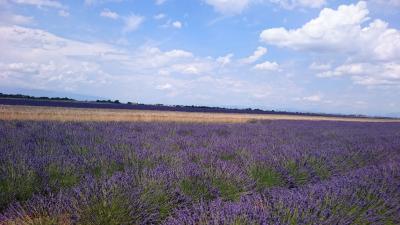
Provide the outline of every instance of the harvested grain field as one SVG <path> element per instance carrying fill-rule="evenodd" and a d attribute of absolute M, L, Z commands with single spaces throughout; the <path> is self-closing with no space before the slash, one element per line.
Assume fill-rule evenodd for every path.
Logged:
<path fill-rule="evenodd" d="M 357 118 L 329 117 L 319 116 L 306 116 L 270 114 L 245 114 L 223 113 L 210 113 L 188 112 L 175 112 L 161 111 L 139 110 L 105 109 L 90 109 L 74 108 L 52 107 L 26 106 L 18 106 L 0 105 L 0 120 L 22 120 L 45 121 L 120 121 L 143 122 L 185 122 L 218 123 L 242 123 L 249 122 L 253 120 L 305 120 L 328 121 L 347 121 L 370 122 L 400 122 L 400 120 L 391 119 Z"/>

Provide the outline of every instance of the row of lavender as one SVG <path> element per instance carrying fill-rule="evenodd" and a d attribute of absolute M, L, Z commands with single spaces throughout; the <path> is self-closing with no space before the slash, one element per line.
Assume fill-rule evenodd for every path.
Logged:
<path fill-rule="evenodd" d="M 187 124 L 165 123 L 77 123 L 0 121 L 0 223 L 11 224 L 400 224 L 400 123 L 303 122 L 299 121 L 262 121 L 245 124 Z"/>

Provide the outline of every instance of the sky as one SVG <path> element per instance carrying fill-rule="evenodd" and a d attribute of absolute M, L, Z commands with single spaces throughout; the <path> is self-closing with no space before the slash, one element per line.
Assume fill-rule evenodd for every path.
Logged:
<path fill-rule="evenodd" d="M 400 0 L 343 1 L 339 0 L 81 0 L 67 1 L 45 0 L 0 0 L 0 92 L 30 94 L 56 93 L 62 97 L 76 96 L 112 99 L 152 104 L 157 103 L 172 105 L 197 105 L 331 113 L 375 115 L 400 115 Z"/>

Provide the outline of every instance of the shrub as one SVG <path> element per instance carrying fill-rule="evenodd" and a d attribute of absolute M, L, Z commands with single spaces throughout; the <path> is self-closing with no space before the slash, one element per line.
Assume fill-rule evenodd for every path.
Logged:
<path fill-rule="evenodd" d="M 200 177 L 191 177 L 185 179 L 181 181 L 180 186 L 181 191 L 186 195 L 191 197 L 192 199 L 196 201 L 203 200 L 209 200 L 213 198 L 208 186 Z"/>
<path fill-rule="evenodd" d="M 225 179 L 215 179 L 213 182 L 213 184 L 219 191 L 221 198 L 225 200 L 231 201 L 235 201 L 239 200 L 240 196 L 242 191 L 240 187 L 237 186 L 237 185 L 230 181 Z"/>
<path fill-rule="evenodd" d="M 251 169 L 250 174 L 252 178 L 256 181 L 256 186 L 258 190 L 265 188 L 280 186 L 283 184 L 282 178 L 280 174 L 278 172 L 271 168 L 266 167 L 262 167 L 256 166 Z"/>

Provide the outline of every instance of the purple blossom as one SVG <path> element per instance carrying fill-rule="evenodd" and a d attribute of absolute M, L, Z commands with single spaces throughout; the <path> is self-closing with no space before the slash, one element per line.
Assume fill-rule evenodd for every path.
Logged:
<path fill-rule="evenodd" d="M 319 121 L 261 121 L 243 124 L 135 123 L 95 122 L 32 122 L 0 121 L 0 223 L 21 224 L 45 223 L 56 224 L 310 224 L 400 224 L 400 123 L 328 122 Z"/>

